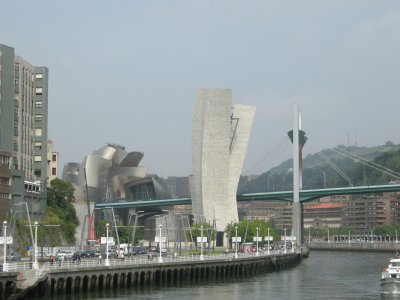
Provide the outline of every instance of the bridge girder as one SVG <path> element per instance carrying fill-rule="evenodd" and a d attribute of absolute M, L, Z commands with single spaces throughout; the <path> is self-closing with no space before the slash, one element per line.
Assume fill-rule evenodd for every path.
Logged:
<path fill-rule="evenodd" d="M 388 185 L 368 186 L 336 188 L 326 189 L 304 190 L 300 190 L 300 202 L 305 202 L 328 196 L 337 195 L 369 194 L 373 193 L 394 192 L 400 191 L 400 184 L 392 184 Z M 127 202 L 126 200 L 113 203 L 106 203 L 96 204 L 95 208 L 101 209 L 110 208 L 143 208 L 173 205 L 187 205 L 191 204 L 191 198 L 182 198 L 180 199 L 148 200 L 144 201 L 139 201 Z M 287 201 L 291 202 L 293 198 L 293 191 L 284 191 L 282 192 L 254 193 L 237 195 L 237 201 L 240 202 L 263 201 Z"/>

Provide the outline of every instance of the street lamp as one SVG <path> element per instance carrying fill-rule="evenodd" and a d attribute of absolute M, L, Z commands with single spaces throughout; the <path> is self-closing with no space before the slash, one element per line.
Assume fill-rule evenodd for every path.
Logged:
<path fill-rule="evenodd" d="M 107 223 L 106 226 L 106 253 L 105 266 L 110 266 L 109 257 L 109 223 Z"/>
<path fill-rule="evenodd" d="M 268 226 L 268 230 L 267 245 L 268 249 L 267 252 L 269 256 L 270 253 L 270 229 Z"/>
<path fill-rule="evenodd" d="M 39 222 L 35 221 L 34 226 L 35 237 L 34 244 L 34 249 L 33 253 L 34 257 L 34 262 L 32 266 L 33 269 L 38 269 L 37 254 L 36 256 L 37 248 L 37 233 L 38 223 Z"/>
<path fill-rule="evenodd" d="M 236 239 L 235 240 L 235 258 L 238 258 L 238 254 L 237 250 L 238 252 L 237 245 L 238 240 L 237 233 L 237 226 L 235 226 Z"/>
<path fill-rule="evenodd" d="M 133 254 L 133 250 L 135 241 L 134 242 L 135 238 L 137 225 L 137 223 L 139 216 L 140 213 L 144 213 L 144 211 L 136 211 L 134 225 L 132 232 L 132 237 L 131 250 L 131 254 Z"/>
<path fill-rule="evenodd" d="M 259 235 L 259 227 L 255 228 L 257 229 L 257 233 L 256 248 L 256 256 L 259 256 L 258 241 L 259 237 L 258 239 Z"/>
<path fill-rule="evenodd" d="M 6 230 L 7 226 L 7 221 L 4 221 L 3 223 L 3 227 L 4 243 L 4 252 L 3 250 L 4 255 L 3 270 L 3 272 L 8 271 L 8 267 L 6 259 L 7 240 Z"/>
<path fill-rule="evenodd" d="M 163 262 L 162 257 L 162 249 L 161 251 L 162 247 L 162 224 L 159 224 L 159 232 L 160 230 L 159 235 L 160 235 L 159 246 L 159 262 L 161 263 Z"/>
<path fill-rule="evenodd" d="M 286 255 L 287 251 L 286 236 L 286 227 L 284 230 L 284 252 Z"/>
<path fill-rule="evenodd" d="M 200 260 L 204 260 L 203 251 L 203 225 L 201 225 L 201 242 L 200 247 L 201 249 Z"/>

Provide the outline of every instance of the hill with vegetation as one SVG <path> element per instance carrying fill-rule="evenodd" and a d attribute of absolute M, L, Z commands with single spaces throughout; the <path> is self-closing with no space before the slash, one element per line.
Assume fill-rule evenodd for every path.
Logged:
<path fill-rule="evenodd" d="M 400 146 L 388 141 L 385 145 L 372 147 L 367 147 L 345 146 L 341 145 L 332 149 L 325 149 L 317 153 L 308 155 L 303 160 L 303 189 L 333 188 L 337 187 L 354 186 L 387 184 L 393 180 L 400 177 Z M 248 193 L 282 191 L 287 190 L 292 190 L 293 186 L 293 173 L 292 169 L 293 163 L 292 158 L 258 176 L 242 176 L 239 185 L 238 193 Z"/>

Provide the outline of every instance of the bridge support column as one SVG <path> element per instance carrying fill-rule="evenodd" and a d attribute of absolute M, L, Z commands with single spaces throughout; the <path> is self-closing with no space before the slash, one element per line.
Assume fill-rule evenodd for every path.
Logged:
<path fill-rule="evenodd" d="M 300 245 L 304 243 L 303 230 L 303 207 L 302 203 L 298 202 L 294 202 L 292 208 L 292 222 L 294 231 L 294 235 L 296 238 L 296 245 Z"/>
<path fill-rule="evenodd" d="M 299 135 L 301 128 L 301 123 L 300 118 L 299 107 L 296 102 L 293 106 L 293 129 L 292 133 L 293 153 L 293 195 L 292 218 L 292 223 L 296 238 L 296 244 L 301 245 L 303 242 L 303 225 L 302 206 L 299 195 L 302 184 L 302 170 L 301 168 L 302 152 L 301 150 L 306 140 L 303 131 L 303 136 L 301 142 Z"/>

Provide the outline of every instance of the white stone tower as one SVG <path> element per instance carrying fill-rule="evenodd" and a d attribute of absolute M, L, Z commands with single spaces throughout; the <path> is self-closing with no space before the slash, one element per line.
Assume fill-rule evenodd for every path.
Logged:
<path fill-rule="evenodd" d="M 209 222 L 216 225 L 217 231 L 224 231 L 228 223 L 238 222 L 238 215 L 236 198 L 237 188 L 241 172 L 255 113 L 255 107 L 244 105 L 236 105 L 232 107 L 232 92 L 228 89 L 207 89 L 198 91 L 196 106 L 193 117 L 192 140 L 192 154 L 193 174 L 191 181 L 192 204 L 194 217 L 196 222 Z"/>

